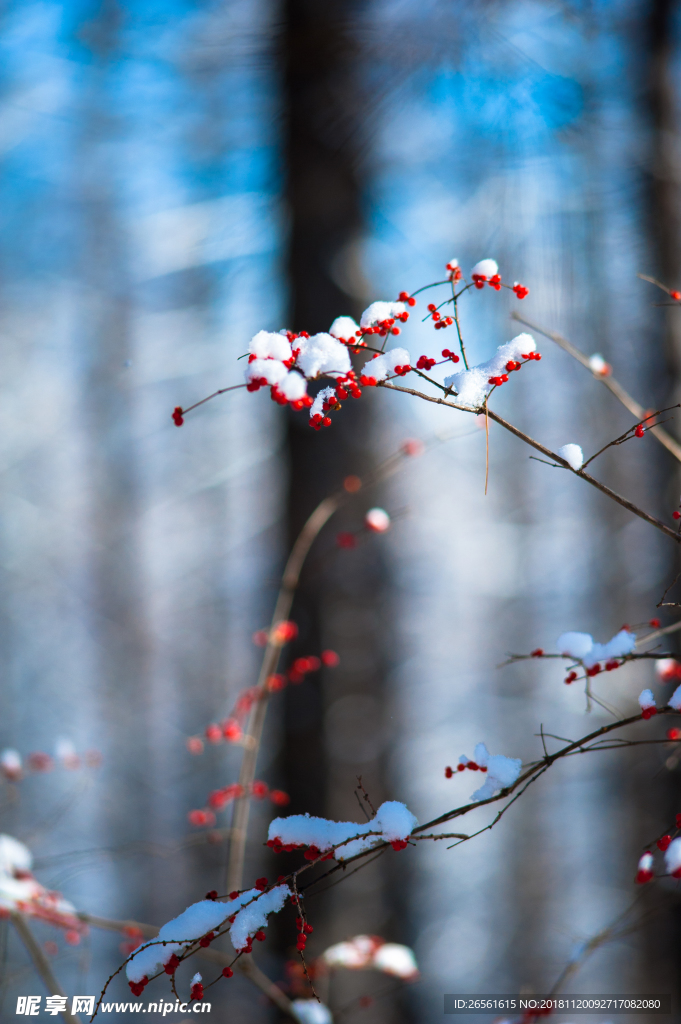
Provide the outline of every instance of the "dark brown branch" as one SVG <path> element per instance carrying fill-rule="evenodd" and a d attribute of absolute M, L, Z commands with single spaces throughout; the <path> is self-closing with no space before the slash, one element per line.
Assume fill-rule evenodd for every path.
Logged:
<path fill-rule="evenodd" d="M 525 318 L 516 312 L 511 312 L 511 318 L 550 339 L 592 373 L 593 377 L 600 382 L 639 420 L 646 415 L 646 410 L 610 375 L 600 374 L 592 370 L 587 356 L 560 334 L 548 330 Z M 681 462 L 681 445 L 668 433 L 658 426 L 653 426 L 649 430 L 661 444 Z"/>
<path fill-rule="evenodd" d="M 628 499 L 620 495 L 582 470 L 575 470 L 561 457 L 507 421 L 490 409 L 488 412 L 489 418 L 542 454 L 552 459 L 562 467 L 584 480 L 635 515 L 654 526 L 677 543 L 681 542 L 681 536 L 661 521 L 638 507 Z M 485 409 L 476 409 L 422 393 L 413 389 L 380 381 L 377 386 L 413 395 L 431 403 L 447 406 L 458 410 L 480 415 Z"/>

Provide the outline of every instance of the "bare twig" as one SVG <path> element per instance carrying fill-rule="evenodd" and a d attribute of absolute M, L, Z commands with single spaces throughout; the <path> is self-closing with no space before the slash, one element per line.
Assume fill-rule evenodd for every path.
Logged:
<path fill-rule="evenodd" d="M 677 405 L 665 409 L 650 413 L 643 418 L 639 423 L 632 426 L 617 438 L 609 442 L 583 463 L 581 468 L 583 469 L 609 448 L 623 443 L 634 438 L 634 433 L 638 426 L 643 426 L 647 420 L 653 420 L 664 412 L 681 407 L 678 403 Z M 651 427 L 650 426 L 643 428 L 649 432 Z"/>
<path fill-rule="evenodd" d="M 227 892 L 241 889 L 242 885 L 246 841 L 251 799 L 251 791 L 270 695 L 266 680 L 276 671 L 282 645 L 277 636 L 276 627 L 288 619 L 303 566 L 313 543 L 323 527 L 337 510 L 354 495 L 342 489 L 321 502 L 307 520 L 294 544 L 285 567 L 273 615 L 257 683 L 259 699 L 255 701 L 244 740 L 244 749 L 239 779 L 242 795 L 234 801 L 226 882 Z M 370 485 L 393 471 L 406 456 L 402 451 L 390 457 L 365 478 L 364 485 Z"/>
<path fill-rule="evenodd" d="M 550 331 L 527 319 L 514 311 L 510 317 L 553 341 L 592 373 L 593 377 L 600 382 L 640 421 L 646 414 L 647 410 L 631 396 L 626 391 L 611 375 L 600 374 L 592 370 L 587 356 L 560 334 Z M 667 432 L 658 426 L 651 426 L 650 431 L 655 437 L 677 460 L 681 461 L 681 445 Z"/>
<path fill-rule="evenodd" d="M 31 959 L 38 974 L 45 985 L 50 995 L 57 995 L 67 997 L 53 973 L 52 968 L 35 938 L 24 916 L 16 911 L 11 914 L 13 924 Z M 61 1011 L 60 1015 L 67 1024 L 80 1024 L 80 1019 L 69 1011 L 67 1001 L 67 1008 Z"/>
<path fill-rule="evenodd" d="M 488 410 L 489 418 L 546 456 L 552 459 L 563 468 L 573 473 L 621 505 L 629 511 L 658 529 L 677 543 L 681 542 L 681 536 L 655 517 L 641 509 L 628 499 L 618 494 L 582 470 L 575 470 L 561 457 L 504 419 L 492 410 Z M 438 397 L 427 395 L 414 389 L 380 381 L 377 386 L 409 394 L 427 401 L 469 413 L 480 414 L 484 409 L 476 409 Z"/>

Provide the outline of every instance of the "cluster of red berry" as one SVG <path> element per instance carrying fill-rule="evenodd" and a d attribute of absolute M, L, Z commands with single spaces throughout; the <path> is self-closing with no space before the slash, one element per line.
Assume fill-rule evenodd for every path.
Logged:
<path fill-rule="evenodd" d="M 456 771 L 460 772 L 466 769 L 476 771 L 487 772 L 487 767 L 478 765 L 476 762 L 470 760 L 464 763 L 459 763 L 456 768 Z M 445 769 L 445 778 L 451 778 L 454 774 L 454 770 L 449 765 Z"/>
<path fill-rule="evenodd" d="M 302 916 L 297 916 L 296 919 L 297 937 L 296 948 L 300 953 L 304 952 L 307 941 L 307 936 L 313 932 L 313 926 L 307 923 Z"/>

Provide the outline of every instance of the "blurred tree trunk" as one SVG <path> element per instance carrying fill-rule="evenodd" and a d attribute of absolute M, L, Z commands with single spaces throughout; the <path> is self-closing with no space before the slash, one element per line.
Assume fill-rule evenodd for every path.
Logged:
<path fill-rule="evenodd" d="M 317 0 L 286 0 L 282 38 L 285 102 L 286 198 L 291 218 L 288 257 L 289 325 L 293 330 L 327 331 L 336 315 L 361 313 L 361 276 L 352 263 L 363 224 L 357 150 L 360 123 L 356 79 L 358 57 L 350 30 L 361 10 L 353 0 L 321 5 Z M 378 721 L 373 754 L 329 750 L 325 741 L 325 716 L 331 706 L 352 731 L 353 716 L 364 716 L 357 726 L 365 729 L 373 708 L 381 710 L 386 667 L 384 609 L 387 579 L 376 545 L 369 543 L 356 552 L 336 554 L 332 537 L 344 526 L 357 528 L 368 502 L 377 503 L 373 492 L 363 501 L 363 495 L 317 544 L 292 613 L 301 630 L 290 657 L 317 653 L 325 647 L 338 648 L 342 661 L 337 669 L 308 676 L 304 683 L 286 690 L 284 749 L 282 759 L 283 782 L 291 796 L 290 812 L 362 819 L 353 790 L 360 772 L 376 806 L 385 798 Z M 371 448 L 371 395 L 360 401 L 348 400 L 328 431 L 310 430 L 307 413 L 291 414 L 287 434 L 290 477 L 287 514 L 289 545 L 316 504 L 351 474 L 361 476 L 375 460 Z M 347 884 L 307 906 L 315 926 L 313 955 L 348 934 L 389 928 L 390 907 L 383 893 L 385 859 L 356 876 L 370 895 L 360 895 Z M 363 973 L 338 981 L 335 995 L 340 1004 L 386 983 Z M 377 1002 L 372 1021 L 398 1020 L 392 999 Z M 293 937 L 282 931 L 282 944 L 290 951 Z"/>
<path fill-rule="evenodd" d="M 650 134 L 648 207 L 650 248 L 654 264 L 654 275 L 671 288 L 681 288 L 681 170 L 679 166 L 679 144 L 678 103 L 674 81 L 674 59 L 676 54 L 679 7 L 677 0 L 654 0 L 643 8 L 647 16 L 646 49 L 644 53 L 644 78 L 648 125 Z M 672 979 L 678 999 L 681 983 L 677 951 L 681 927 L 681 909 L 677 903 L 657 913 L 644 931 L 645 956 L 640 977 L 651 990 L 669 989 Z M 667 383 L 658 389 L 658 401 L 665 405 L 678 402 L 681 394 L 681 309 L 669 307 L 659 310 L 658 330 L 662 332 L 664 357 L 657 357 L 659 375 L 664 382 L 664 358 L 668 368 Z M 639 781 L 637 794 L 643 820 L 648 824 L 671 821 L 678 808 L 679 786 L 679 768 L 663 769 L 660 777 L 664 783 L 656 789 L 655 806 L 651 808 L 649 775 Z M 662 497 L 668 509 L 678 502 L 679 481 L 678 464 L 666 453 L 660 453 L 669 487 Z M 668 583 L 680 565 L 675 552 L 670 558 Z M 648 910 L 653 909 L 657 901 L 653 892 L 647 892 Z M 680 601 L 678 586 L 667 599 Z M 672 432 L 679 436 L 678 418 L 671 426 Z M 659 291 L 653 301 L 664 301 L 664 295 Z M 655 768 L 652 757 L 648 765 L 652 774 Z M 679 641 L 673 638 L 670 647 Z"/>
<path fill-rule="evenodd" d="M 118 54 L 123 15 L 116 3 L 103 0 L 89 21 L 84 22 L 77 37 L 93 54 L 80 138 L 75 189 L 83 239 L 78 280 L 87 297 L 83 304 L 86 313 L 80 345 L 85 354 L 83 418 L 86 428 L 91 527 L 91 614 L 99 655 L 97 687 L 101 704 L 100 713 L 109 730 L 106 754 L 108 802 L 100 824 L 102 846 L 152 839 L 153 800 L 150 784 L 149 732 L 152 719 L 149 686 L 149 639 L 140 586 L 140 558 L 138 546 L 139 495 L 132 414 L 131 377 L 126 371 L 131 354 L 131 307 L 125 239 L 117 203 L 115 171 L 110 168 L 110 148 L 121 126 L 110 110 L 109 77 Z M 122 895 L 143 919 L 154 919 L 153 893 L 146 870 L 131 871 L 126 867 Z"/>

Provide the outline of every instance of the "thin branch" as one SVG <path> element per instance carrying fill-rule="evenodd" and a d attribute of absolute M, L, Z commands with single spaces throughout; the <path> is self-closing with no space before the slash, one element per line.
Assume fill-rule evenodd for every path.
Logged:
<path fill-rule="evenodd" d="M 558 333 L 550 331 L 525 318 L 515 311 L 511 313 L 511 318 L 550 339 L 592 373 L 593 377 L 600 382 L 639 420 L 646 415 L 646 410 L 610 375 L 600 374 L 591 369 L 589 358 L 564 337 Z M 650 431 L 655 437 L 677 460 L 681 461 L 681 445 L 667 432 L 658 426 L 651 426 Z"/>
<path fill-rule="evenodd" d="M 611 447 L 620 445 L 631 439 L 636 435 L 634 433 L 638 426 L 643 426 L 647 420 L 654 419 L 663 413 L 672 409 L 680 408 L 681 406 L 678 404 L 666 409 L 652 412 L 643 418 L 639 423 L 632 426 L 617 438 L 609 442 L 582 464 L 582 470 L 604 452 Z M 648 431 L 652 428 L 649 426 L 643 429 Z"/>
<path fill-rule="evenodd" d="M 620 495 L 582 470 L 574 470 L 566 461 L 539 442 L 535 440 L 491 410 L 487 413 L 492 420 L 536 450 L 552 459 L 562 467 L 579 477 L 646 522 L 658 529 L 677 543 L 681 542 L 681 536 L 655 517 L 634 505 L 630 500 Z M 479 414 L 485 410 L 476 409 L 440 398 L 427 395 L 414 389 L 379 381 L 377 386 L 400 392 L 406 393 L 430 402 L 470 413 Z"/>
<path fill-rule="evenodd" d="M 240 890 L 242 886 L 243 872 L 252 787 L 270 695 L 266 681 L 276 670 L 282 647 L 276 636 L 276 626 L 288 619 L 303 566 L 312 545 L 323 527 L 337 510 L 352 498 L 353 494 L 342 489 L 321 502 L 307 520 L 294 544 L 285 567 L 273 615 L 257 683 L 259 698 L 254 704 L 244 740 L 244 749 L 239 779 L 242 795 L 234 801 L 226 881 L 226 891 Z M 389 458 L 367 477 L 364 484 L 370 484 L 387 475 L 406 457 L 402 451 Z"/>
<path fill-rule="evenodd" d="M 38 974 L 45 985 L 50 995 L 58 995 L 66 998 L 66 994 L 57 980 L 47 959 L 40 946 L 36 940 L 24 916 L 16 911 L 11 914 L 13 924 L 31 959 Z M 69 1011 L 67 1002 L 67 1008 L 60 1012 L 60 1015 L 67 1024 L 80 1024 L 80 1019 Z"/>

